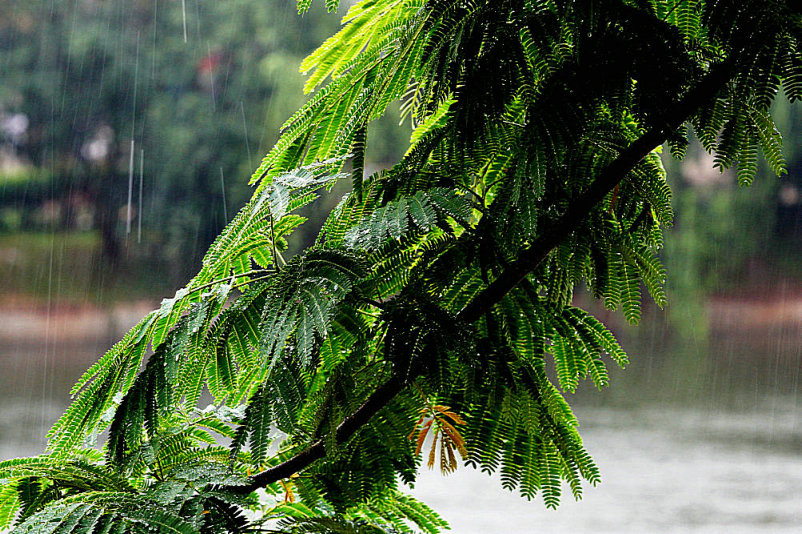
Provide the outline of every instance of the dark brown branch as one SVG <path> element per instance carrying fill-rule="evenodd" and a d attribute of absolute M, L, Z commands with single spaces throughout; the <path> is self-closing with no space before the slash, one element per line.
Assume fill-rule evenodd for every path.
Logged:
<path fill-rule="evenodd" d="M 582 223 L 596 204 L 602 200 L 641 160 L 665 141 L 670 133 L 680 127 L 697 109 L 714 98 L 732 76 L 732 68 L 727 62 L 713 67 L 697 86 L 692 89 L 679 101 L 668 107 L 665 116 L 672 117 L 671 121 L 663 126 L 650 129 L 620 153 L 618 157 L 605 168 L 587 190 L 573 201 L 563 216 L 554 223 L 489 285 L 472 300 L 458 315 L 458 319 L 467 322 L 474 322 L 488 311 L 542 262 L 551 251 Z M 336 432 L 336 443 L 343 443 L 402 391 L 406 384 L 402 378 L 394 376 L 382 385 L 352 414 L 339 425 Z M 309 447 L 286 461 L 252 477 L 252 481 L 249 485 L 226 487 L 231 491 L 246 493 L 266 486 L 300 471 L 325 456 L 325 444 L 323 440 L 319 440 Z"/>

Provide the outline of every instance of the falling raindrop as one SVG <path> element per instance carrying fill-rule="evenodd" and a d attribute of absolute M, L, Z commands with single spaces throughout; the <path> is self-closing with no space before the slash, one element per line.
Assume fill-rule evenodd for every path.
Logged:
<path fill-rule="evenodd" d="M 183 37 L 185 44 L 187 41 L 187 29 L 186 8 L 186 0 L 182 0 L 182 4 L 183 26 Z"/>
<path fill-rule="evenodd" d="M 139 57 L 140 45 L 140 39 L 141 33 L 139 30 L 137 33 L 136 49 L 135 62 L 134 83 L 133 94 L 132 117 L 132 136 L 134 131 L 136 115 L 137 92 L 138 76 Z"/>
<path fill-rule="evenodd" d="M 138 75 L 140 40 L 141 32 L 137 32 L 135 65 L 132 110 L 131 143 L 129 159 L 129 171 L 128 192 L 126 222 L 126 236 L 129 236 L 131 231 L 132 209 L 133 182 L 134 168 L 135 140 L 134 141 L 136 122 L 136 111 L 137 95 Z"/>
<path fill-rule="evenodd" d="M 144 169 L 144 149 L 140 149 L 140 164 L 139 187 L 138 203 L 137 230 L 137 243 L 141 243 L 141 228 L 142 222 L 143 200 L 143 191 Z"/>
<path fill-rule="evenodd" d="M 249 168 L 253 168 L 251 153 L 248 136 L 248 132 L 245 113 L 243 101 L 241 99 L 240 104 L 244 133 L 246 146 L 248 157 L 248 162 Z"/>
<path fill-rule="evenodd" d="M 220 170 L 221 188 L 222 192 L 222 196 L 224 216 L 224 223 L 228 223 L 227 208 L 226 196 L 225 189 L 225 184 L 223 168 L 221 165 Z"/>
<path fill-rule="evenodd" d="M 158 24 L 158 0 L 154 0 L 153 25 L 153 32 L 151 62 L 151 78 L 155 80 L 156 51 L 156 40 Z"/>
<path fill-rule="evenodd" d="M 129 164 L 128 196 L 126 222 L 126 235 L 129 235 L 131 230 L 132 208 L 133 179 L 134 171 L 134 156 L 135 142 L 132 137 L 131 142 Z"/>
<path fill-rule="evenodd" d="M 51 235 L 49 256 L 48 277 L 47 302 L 47 311 L 45 327 L 45 333 L 44 356 L 42 368 L 43 369 L 42 386 L 42 399 L 47 399 L 48 367 L 50 363 L 49 353 L 51 349 L 50 336 L 51 338 L 51 323 L 52 301 L 53 300 L 52 289 L 53 261 L 54 257 L 55 235 L 55 226 Z M 40 406 L 40 426 L 44 426 L 46 420 L 45 405 L 44 401 Z"/>
<path fill-rule="evenodd" d="M 214 68 L 208 68 L 209 78 L 209 84 L 211 93 L 212 105 L 212 111 L 215 112 L 216 110 L 215 86 L 214 73 Z M 213 58 L 211 51 L 210 46 L 207 42 L 207 57 L 211 62 Z"/>

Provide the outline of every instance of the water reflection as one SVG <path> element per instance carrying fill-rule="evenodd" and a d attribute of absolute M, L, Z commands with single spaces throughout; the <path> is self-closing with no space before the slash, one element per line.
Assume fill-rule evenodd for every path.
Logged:
<path fill-rule="evenodd" d="M 38 454 L 44 448 L 44 435 L 66 406 L 70 389 L 76 380 L 103 348 L 101 343 L 52 347 L 45 343 L 29 343 L 23 344 L 0 342 L 0 457 L 4 459 L 14 456 Z"/>
<path fill-rule="evenodd" d="M 69 391 L 82 373 L 143 315 L 153 307 L 154 303 L 144 301 L 102 308 L 86 305 L 54 306 L 14 303 L 0 309 L 0 458 L 37 454 L 43 450 L 47 431 L 65 409 L 69 401 Z"/>

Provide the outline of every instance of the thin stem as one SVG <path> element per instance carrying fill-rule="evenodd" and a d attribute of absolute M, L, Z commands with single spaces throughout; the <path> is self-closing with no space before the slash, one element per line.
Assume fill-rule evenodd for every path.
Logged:
<path fill-rule="evenodd" d="M 663 16 L 661 20 L 665 21 L 679 6 L 686 2 L 686 0 L 678 0 L 670 10 Z"/>
<path fill-rule="evenodd" d="M 382 310 L 386 310 L 387 306 L 384 304 L 378 301 L 365 297 L 359 298 L 364 302 Z"/>
<path fill-rule="evenodd" d="M 254 278 L 251 279 L 247 281 L 232 285 L 230 289 L 233 289 L 245 286 L 251 283 L 257 282 L 265 279 L 270 278 L 270 276 L 274 273 L 270 272 L 272 273 L 266 275 Z"/>
<path fill-rule="evenodd" d="M 270 238 L 274 260 L 276 266 L 278 269 L 278 254 L 275 241 L 274 224 L 274 218 L 271 212 L 270 217 L 270 230 L 271 238 Z M 283 257 L 282 260 L 283 262 Z"/>
<path fill-rule="evenodd" d="M 249 276 L 253 274 L 268 273 L 272 273 L 273 271 L 269 269 L 257 269 L 211 281 L 207 283 L 192 289 L 188 294 L 191 294 L 201 290 L 221 283 L 227 280 L 231 280 L 243 276 Z M 239 284 L 240 286 L 245 284 Z M 237 287 L 236 285 L 231 287 Z"/>

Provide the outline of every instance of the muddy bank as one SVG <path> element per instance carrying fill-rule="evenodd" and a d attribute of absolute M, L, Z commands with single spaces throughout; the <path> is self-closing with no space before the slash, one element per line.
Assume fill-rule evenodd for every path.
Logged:
<path fill-rule="evenodd" d="M 159 303 L 155 300 L 140 300 L 118 303 L 102 307 L 90 304 L 60 303 L 48 304 L 44 302 L 17 298 L 0 300 L 0 342 L 17 344 L 40 344 L 44 342 L 59 344 L 82 343 L 88 341 L 116 339 L 150 311 L 158 307 Z M 714 334 L 739 335 L 751 335 L 756 331 L 775 330 L 782 329 L 791 333 L 796 332 L 802 342 L 802 290 L 774 294 L 767 292 L 733 296 L 710 296 L 706 308 L 711 330 Z M 609 318 L 615 325 L 616 317 Z"/>
<path fill-rule="evenodd" d="M 39 345 L 44 343 L 56 345 L 92 342 L 113 341 L 137 322 L 150 311 L 158 306 L 158 302 L 146 300 L 118 303 L 103 307 L 87 304 L 48 304 L 35 301 L 22 301 L 17 299 L 0 302 L 0 342 L 15 345 Z"/>
<path fill-rule="evenodd" d="M 802 329 L 802 294 L 795 292 L 791 294 L 759 294 L 747 296 L 713 296 L 708 299 L 707 307 L 712 328 L 717 330 L 740 329 L 762 329 L 776 327 L 791 327 L 796 326 Z"/>

